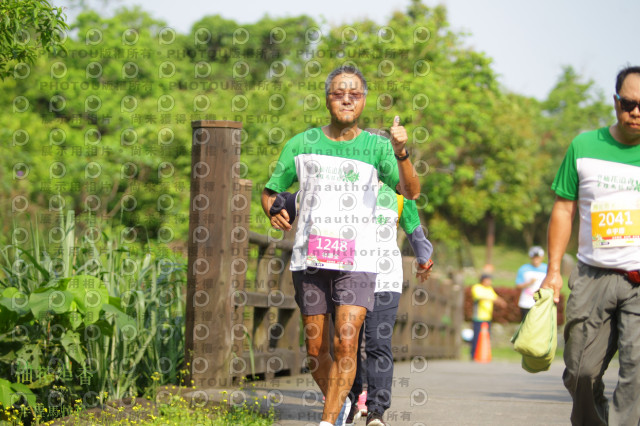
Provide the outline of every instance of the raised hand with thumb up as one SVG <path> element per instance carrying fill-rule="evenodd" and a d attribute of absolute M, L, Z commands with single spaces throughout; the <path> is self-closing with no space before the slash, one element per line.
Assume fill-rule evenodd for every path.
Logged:
<path fill-rule="evenodd" d="M 403 195 L 406 199 L 414 200 L 418 198 L 420 194 L 420 184 L 417 173 L 411 162 L 409 154 L 406 148 L 406 144 L 408 140 L 407 132 L 405 128 L 400 125 L 400 117 L 396 116 L 390 129 L 390 141 L 396 158 L 399 175 L 399 182 L 395 188 L 397 193 Z"/>
<path fill-rule="evenodd" d="M 400 125 L 400 116 L 395 116 L 393 123 L 390 129 L 391 141 L 394 152 L 396 156 L 401 157 L 406 155 L 405 145 L 408 140 L 407 132 L 404 126 Z"/>

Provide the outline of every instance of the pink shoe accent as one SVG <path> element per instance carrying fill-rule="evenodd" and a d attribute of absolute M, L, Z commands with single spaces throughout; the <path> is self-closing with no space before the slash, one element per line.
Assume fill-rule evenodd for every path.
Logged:
<path fill-rule="evenodd" d="M 366 416 L 368 411 L 367 408 L 366 404 L 367 396 L 367 391 L 365 390 L 359 395 L 357 404 L 358 408 L 362 415 L 362 416 Z"/>

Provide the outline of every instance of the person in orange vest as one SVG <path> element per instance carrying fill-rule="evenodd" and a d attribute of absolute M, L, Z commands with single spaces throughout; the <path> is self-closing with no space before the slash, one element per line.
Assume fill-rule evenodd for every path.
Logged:
<path fill-rule="evenodd" d="M 492 286 L 492 276 L 487 273 L 483 273 L 480 278 L 480 282 L 472 286 L 471 291 L 473 302 L 473 312 L 472 316 L 473 330 L 473 335 L 471 351 L 471 360 L 474 360 L 476 350 L 481 328 L 483 323 L 487 323 L 490 331 L 494 305 L 495 304 L 501 307 L 506 307 L 506 301 L 496 293 Z"/>

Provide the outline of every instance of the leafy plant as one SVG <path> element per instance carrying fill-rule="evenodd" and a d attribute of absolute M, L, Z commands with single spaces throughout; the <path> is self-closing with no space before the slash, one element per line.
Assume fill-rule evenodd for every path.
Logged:
<path fill-rule="evenodd" d="M 65 49 L 61 44 L 61 31 L 69 27 L 64 21 L 65 17 L 60 7 L 53 7 L 48 0 L 3 0 L 0 4 L 0 79 L 13 75 L 13 69 L 7 69 L 6 65 L 12 62 L 16 63 L 25 62 L 33 63 L 41 50 L 52 52 Z"/>
<path fill-rule="evenodd" d="M 86 407 L 102 403 L 106 397 L 119 398 L 136 395 L 155 380 L 163 383 L 176 381 L 184 350 L 183 328 L 184 308 L 180 296 L 184 281 L 183 265 L 164 253 L 165 257 L 155 260 L 151 250 L 143 253 L 119 240 L 112 239 L 107 232 L 86 232 L 82 238 L 75 237 L 76 223 L 73 212 L 68 212 L 65 221 L 61 214 L 57 235 L 50 233 L 49 246 L 44 244 L 40 233 L 32 228 L 30 247 L 18 231 L 13 233 L 13 243 L 0 250 L 0 267 L 4 276 L 0 281 L 0 371 L 11 380 L 0 381 L 0 401 L 5 408 L 15 404 L 31 407 L 31 417 L 43 416 L 45 404 L 50 417 L 69 412 L 77 399 Z"/>

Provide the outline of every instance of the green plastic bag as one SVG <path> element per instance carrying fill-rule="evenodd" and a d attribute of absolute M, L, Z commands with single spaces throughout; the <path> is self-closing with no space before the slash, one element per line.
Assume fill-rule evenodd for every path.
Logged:
<path fill-rule="evenodd" d="M 553 289 L 540 289 L 533 294 L 536 302 L 516 331 L 511 340 L 514 345 L 514 350 L 522 354 L 522 368 L 532 373 L 548 370 L 554 358 L 557 346 L 557 308 L 553 299 Z"/>

